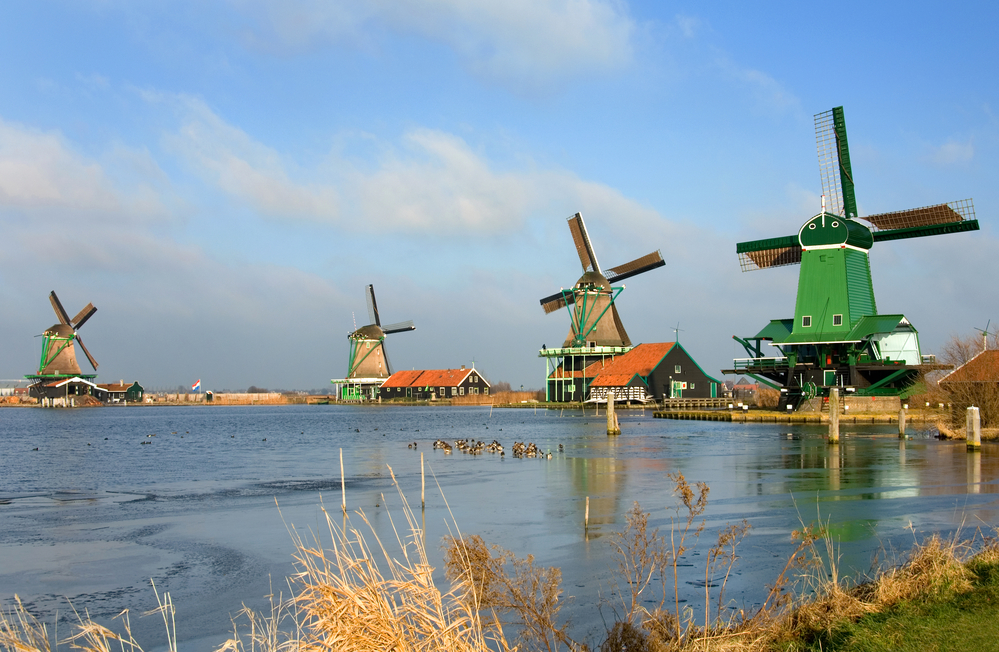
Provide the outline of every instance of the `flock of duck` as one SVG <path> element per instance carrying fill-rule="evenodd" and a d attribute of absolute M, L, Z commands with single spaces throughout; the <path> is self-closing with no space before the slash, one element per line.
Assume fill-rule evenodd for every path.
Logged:
<path fill-rule="evenodd" d="M 501 457 L 505 457 L 505 448 L 495 439 L 490 443 L 473 439 L 455 440 L 453 445 L 441 439 L 433 441 L 433 449 L 441 450 L 446 454 L 451 454 L 455 448 L 466 454 L 479 455 L 485 452 L 498 453 Z M 514 442 L 512 449 L 512 455 L 516 458 L 541 458 L 552 459 L 551 451 L 545 453 L 533 443 Z M 558 451 L 563 452 L 563 445 L 559 444 Z M 415 448 L 416 444 L 409 444 L 409 448 Z"/>

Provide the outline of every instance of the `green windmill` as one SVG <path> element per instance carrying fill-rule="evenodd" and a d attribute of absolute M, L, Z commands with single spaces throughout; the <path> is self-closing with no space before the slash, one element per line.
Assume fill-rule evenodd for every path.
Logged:
<path fill-rule="evenodd" d="M 869 250 L 878 242 L 978 230 L 972 199 L 864 217 L 858 215 L 843 110 L 839 107 L 814 116 L 824 196 L 821 212 L 803 224 L 796 235 L 739 243 L 737 249 L 743 271 L 800 264 L 794 319 L 775 319 L 753 337 L 733 338 L 744 346 L 749 357 L 734 360 L 734 368 L 724 373 L 746 374 L 782 391 L 782 405 L 796 407 L 802 399 L 827 395 L 831 386 L 857 395 L 882 396 L 904 396 L 921 371 L 945 368 L 920 352 L 917 331 L 903 314 L 878 314 L 870 271 Z M 764 355 L 764 341 L 777 348 L 776 354 Z"/>

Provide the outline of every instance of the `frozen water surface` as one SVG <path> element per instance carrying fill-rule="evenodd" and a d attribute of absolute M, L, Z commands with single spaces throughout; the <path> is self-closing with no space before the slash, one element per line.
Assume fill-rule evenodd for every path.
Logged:
<path fill-rule="evenodd" d="M 608 439 L 603 418 L 588 412 L 480 408 L 305 406 L 195 406 L 54 410 L 0 409 L 0 604 L 9 605 L 15 593 L 41 618 L 68 623 L 69 604 L 105 623 L 127 607 L 137 614 L 156 606 L 149 580 L 174 597 L 181 647 L 206 650 L 224 641 L 242 604 L 264 609 L 269 592 L 289 594 L 284 578 L 293 572 L 290 527 L 303 534 L 326 530 L 319 501 L 338 512 L 340 500 L 339 450 L 343 449 L 348 510 L 363 509 L 385 542 L 394 540 L 388 515 L 404 523 L 388 465 L 425 524 L 429 553 L 439 566 L 441 538 L 448 533 L 446 499 L 463 534 L 479 534 L 488 542 L 561 568 L 573 636 L 597 643 L 617 597 L 610 534 L 623 528 L 625 514 L 637 500 L 659 528 L 668 528 L 668 506 L 674 505 L 667 473 L 682 472 L 690 482 L 705 481 L 711 488 L 701 553 L 689 555 L 691 583 L 703 577 L 704 552 L 722 526 L 746 519 L 753 525 L 729 584 L 727 596 L 745 605 L 758 602 L 793 548 L 790 531 L 822 514 L 840 541 L 843 567 L 864 571 L 879 548 L 907 548 L 916 536 L 999 522 L 999 446 L 987 442 L 979 454 L 967 454 L 963 442 L 938 441 L 917 428 L 909 441 L 899 442 L 893 426 L 844 425 L 842 444 L 829 448 L 820 427 L 655 420 L 650 412 L 622 411 L 622 436 Z M 431 445 L 435 439 L 499 440 L 507 455 L 446 455 Z M 163 646 L 162 621 L 133 616 L 133 629 L 147 650 Z M 534 442 L 553 459 L 514 459 L 509 451 L 514 441 Z M 420 452 L 427 468 L 427 506 L 420 516 Z M 583 533 L 585 497 L 590 497 L 590 528 Z M 703 589 L 683 584 L 693 603 Z"/>

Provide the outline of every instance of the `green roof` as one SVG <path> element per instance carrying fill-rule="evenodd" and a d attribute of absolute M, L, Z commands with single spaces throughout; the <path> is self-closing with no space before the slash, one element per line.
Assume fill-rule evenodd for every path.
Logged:
<path fill-rule="evenodd" d="M 905 319 L 904 315 L 898 314 L 891 315 L 871 315 L 862 317 L 858 322 L 849 332 L 841 333 L 799 333 L 788 336 L 782 343 L 786 344 L 801 344 L 847 342 L 859 342 L 877 334 L 888 334 L 893 332 L 899 324 Z"/>
<path fill-rule="evenodd" d="M 779 319 L 773 320 L 756 335 L 752 339 L 762 339 L 773 340 L 774 343 L 782 343 L 791 334 L 793 327 L 793 319 Z"/>

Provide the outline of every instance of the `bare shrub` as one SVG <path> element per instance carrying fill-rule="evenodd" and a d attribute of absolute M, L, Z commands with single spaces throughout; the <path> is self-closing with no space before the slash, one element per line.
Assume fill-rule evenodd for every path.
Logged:
<path fill-rule="evenodd" d="M 445 537 L 445 572 L 448 579 L 460 586 L 467 587 L 467 593 L 475 596 L 476 609 L 493 611 L 513 616 L 515 624 L 522 628 L 518 640 L 527 650 L 545 650 L 553 652 L 564 647 L 571 650 L 580 649 L 581 645 L 569 638 L 566 632 L 569 623 L 558 624 L 558 616 L 561 609 L 560 597 L 561 570 L 553 567 L 537 567 L 532 556 L 518 558 L 510 552 L 494 546 L 490 549 L 477 534 L 461 538 Z"/>
<path fill-rule="evenodd" d="M 780 397 L 780 391 L 776 389 L 760 384 L 757 389 L 755 400 L 758 407 L 769 409 L 775 409 L 779 405 Z"/>

